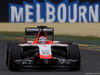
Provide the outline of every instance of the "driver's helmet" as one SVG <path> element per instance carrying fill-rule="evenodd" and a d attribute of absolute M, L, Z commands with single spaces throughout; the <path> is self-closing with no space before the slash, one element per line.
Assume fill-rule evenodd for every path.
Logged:
<path fill-rule="evenodd" d="M 47 38 L 43 36 L 39 37 L 38 41 L 40 44 L 44 44 L 47 43 Z"/>

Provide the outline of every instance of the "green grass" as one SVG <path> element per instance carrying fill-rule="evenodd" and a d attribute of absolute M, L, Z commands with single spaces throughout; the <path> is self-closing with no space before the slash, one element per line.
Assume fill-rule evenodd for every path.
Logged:
<path fill-rule="evenodd" d="M 94 37 L 82 36 L 77 36 L 65 35 L 55 35 L 55 37 L 67 38 L 66 39 L 68 38 L 72 39 L 85 40 L 89 40 L 96 41 L 100 41 L 100 38 L 98 37 Z"/>
<path fill-rule="evenodd" d="M 21 35 L 25 35 L 25 33 L 23 32 L 0 32 L 0 36 L 12 36 Z"/>
<path fill-rule="evenodd" d="M 77 36 L 65 35 L 55 35 L 55 39 L 57 37 L 66 39 L 70 39 L 68 38 L 72 39 L 85 40 L 100 41 L 100 38 L 98 37 L 93 37 L 89 36 L 91 37 L 87 36 Z M 24 36 L 26 34 L 23 32 L 0 32 L 0 36 Z"/>

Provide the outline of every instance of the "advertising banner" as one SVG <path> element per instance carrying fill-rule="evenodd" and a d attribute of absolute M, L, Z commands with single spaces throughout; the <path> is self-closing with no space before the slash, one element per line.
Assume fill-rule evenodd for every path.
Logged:
<path fill-rule="evenodd" d="M 16 22 L 20 23 L 21 22 L 32 23 L 36 23 L 53 22 L 71 22 L 69 23 L 74 22 L 72 23 L 77 22 L 81 22 L 85 23 L 90 22 L 100 22 L 100 1 L 98 0 L 93 1 L 93 0 L 90 1 L 84 0 L 85 1 L 81 0 L 54 0 L 56 1 L 50 0 L 31 0 L 29 3 L 29 0 L 26 1 L 24 0 L 20 2 L 20 0 L 18 0 L 19 2 L 19 3 L 15 1 L 16 2 L 13 2 L 14 0 L 11 2 L 10 0 L 8 3 L 8 9 L 5 10 L 8 10 L 8 15 L 6 19 L 9 19 L 5 21 L 11 22 L 15 22 L 16 24 Z M 1 21 L 1 17 L 0 19 Z"/>

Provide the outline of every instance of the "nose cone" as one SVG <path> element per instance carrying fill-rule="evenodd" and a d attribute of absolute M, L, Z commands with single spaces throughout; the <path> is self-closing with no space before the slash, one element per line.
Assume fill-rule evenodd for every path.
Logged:
<path fill-rule="evenodd" d="M 40 59 L 52 59 L 52 55 L 40 55 Z"/>
<path fill-rule="evenodd" d="M 52 59 L 52 56 L 51 45 L 47 44 L 41 44 L 40 43 L 39 48 L 40 59 Z"/>

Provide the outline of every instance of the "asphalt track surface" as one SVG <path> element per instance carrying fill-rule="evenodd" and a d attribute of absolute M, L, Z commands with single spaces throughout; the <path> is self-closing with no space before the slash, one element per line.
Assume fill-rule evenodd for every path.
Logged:
<path fill-rule="evenodd" d="M 0 75 L 100 75 L 100 52 L 99 51 L 85 50 L 81 49 L 81 54 L 82 62 L 80 71 L 72 71 L 60 69 L 45 70 L 30 69 L 32 70 L 28 69 L 24 70 L 24 69 L 17 72 L 11 71 L 10 71 L 6 65 L 5 60 L 6 47 L 6 43 L 10 41 L 5 40 L 7 41 L 0 41 Z"/>

